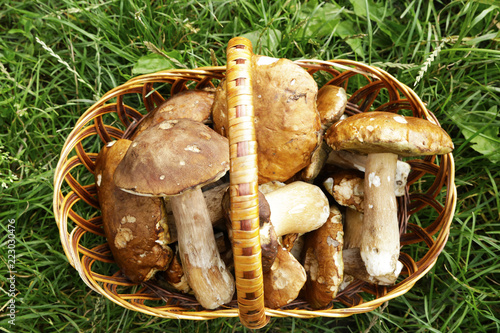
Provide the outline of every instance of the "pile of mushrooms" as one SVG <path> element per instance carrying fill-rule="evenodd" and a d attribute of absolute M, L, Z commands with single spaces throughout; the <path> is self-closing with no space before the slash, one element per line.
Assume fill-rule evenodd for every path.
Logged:
<path fill-rule="evenodd" d="M 402 161 L 402 157 L 447 153 L 454 149 L 450 137 L 439 127 L 426 120 L 385 112 L 372 111 L 347 117 L 344 113 L 348 97 L 344 88 L 328 85 L 319 90 L 311 75 L 290 60 L 252 56 L 252 66 L 256 135 L 258 144 L 260 235 L 265 306 L 279 309 L 301 296 L 314 310 L 331 306 L 339 291 L 355 279 L 382 285 L 395 284 L 403 266 L 399 260 L 400 246 L 396 196 L 405 195 L 410 165 Z M 228 184 L 229 155 L 226 86 L 224 79 L 215 90 L 187 90 L 171 97 L 143 118 L 139 124 L 127 132 L 129 138 L 106 143 L 96 159 L 95 178 L 104 229 L 110 249 L 122 273 L 134 283 L 150 282 L 177 292 L 192 294 L 203 308 L 214 309 L 233 301 L 235 288 L 231 248 L 225 240 L 232 241 Z"/>

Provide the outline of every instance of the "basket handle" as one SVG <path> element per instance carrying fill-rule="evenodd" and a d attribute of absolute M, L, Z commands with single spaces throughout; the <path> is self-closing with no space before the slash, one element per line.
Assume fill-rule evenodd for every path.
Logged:
<path fill-rule="evenodd" d="M 226 76 L 228 119 L 229 125 L 228 131 L 230 152 L 230 214 L 233 232 L 233 252 L 238 305 L 240 320 L 246 327 L 253 329 L 265 326 L 269 320 L 265 313 L 260 239 L 259 231 L 258 188 L 257 161 L 257 146 L 254 122 L 254 112 L 252 96 L 251 62 L 252 50 L 251 42 L 247 38 L 238 37 L 230 40 L 227 49 L 227 67 Z"/>

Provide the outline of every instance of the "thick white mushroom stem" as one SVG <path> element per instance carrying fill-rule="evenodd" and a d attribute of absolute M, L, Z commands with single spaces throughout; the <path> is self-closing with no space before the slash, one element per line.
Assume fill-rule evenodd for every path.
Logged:
<path fill-rule="evenodd" d="M 280 237 L 288 234 L 295 233 L 302 234 L 319 228 L 327 221 L 330 211 L 328 200 L 326 196 L 319 187 L 305 182 L 296 181 L 264 195 L 270 207 L 271 215 L 271 223 L 273 224 L 277 237 Z"/>
<path fill-rule="evenodd" d="M 175 218 L 178 237 L 179 252 L 183 268 L 189 285 L 192 289 L 198 302 L 206 309 L 213 309 L 231 301 L 234 293 L 234 280 L 219 255 L 209 215 L 202 191 L 198 188 L 170 198 L 170 201 Z"/>
<path fill-rule="evenodd" d="M 396 169 L 397 155 L 392 153 L 376 153 L 368 155 L 365 172 L 365 179 L 364 190 L 365 194 L 364 225 L 362 233 L 360 248 L 360 253 L 366 267 L 368 273 L 377 280 L 389 283 L 393 283 L 397 277 L 396 271 L 400 250 L 400 239 L 397 212 L 397 204 L 394 192 L 394 181 Z"/>

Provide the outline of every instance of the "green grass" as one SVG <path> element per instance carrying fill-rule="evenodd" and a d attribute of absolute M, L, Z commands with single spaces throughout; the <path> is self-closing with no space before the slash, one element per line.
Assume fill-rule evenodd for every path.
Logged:
<path fill-rule="evenodd" d="M 386 70 L 416 91 L 452 137 L 455 144 L 457 207 L 448 242 L 435 267 L 406 294 L 372 312 L 341 319 L 317 318 L 313 319 L 273 318 L 262 332 L 365 332 L 500 332 L 500 138 L 498 134 L 500 126 L 500 26 L 499 3 L 493 0 L 471 1 L 407 1 L 377 2 L 366 0 L 327 2 L 287 0 L 270 1 L 76 1 L 0 1 L 0 245 L 0 330 L 7 332 L 52 332 L 65 331 L 100 332 L 205 332 L 245 331 L 237 319 L 219 319 L 208 321 L 165 320 L 125 310 L 92 291 L 83 283 L 64 255 L 52 211 L 53 175 L 63 143 L 80 115 L 107 91 L 136 75 L 162 66 L 191 68 L 215 64 L 210 55 L 214 52 L 217 65 L 225 64 L 225 46 L 231 37 L 244 35 L 253 40 L 255 53 L 287 58 L 350 59 L 373 64 Z M 16 326 L 10 325 L 6 306 L 10 299 L 7 267 L 8 223 L 15 219 Z M 170 60 L 152 54 L 146 45 L 152 45 L 168 55 Z M 159 66 L 138 61 L 145 56 L 158 60 Z"/>

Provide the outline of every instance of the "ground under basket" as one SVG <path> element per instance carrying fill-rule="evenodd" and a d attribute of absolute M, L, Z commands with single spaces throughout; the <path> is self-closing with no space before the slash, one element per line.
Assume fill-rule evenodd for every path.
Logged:
<path fill-rule="evenodd" d="M 251 79 L 248 60 L 253 51 L 247 39 L 236 38 L 229 41 L 227 67 L 207 67 L 189 70 L 170 70 L 136 77 L 108 92 L 81 116 L 66 140 L 55 172 L 53 206 L 63 248 L 70 263 L 90 288 L 127 309 L 165 318 L 205 320 L 223 317 L 238 317 L 246 327 L 255 328 L 264 326 L 271 317 L 311 318 L 320 316 L 329 317 L 345 317 L 374 310 L 385 302 L 405 293 L 432 268 L 447 241 L 456 203 L 456 190 L 454 184 L 454 162 L 451 154 L 407 161 L 413 167 L 408 180 L 408 194 L 399 204 L 405 208 L 399 210 L 400 220 L 406 222 L 411 215 L 419 215 L 418 224 L 410 220 L 401 236 L 401 261 L 404 266 L 401 276 L 394 286 L 378 286 L 355 280 L 327 309 L 313 310 L 300 298 L 283 309 L 264 308 L 260 256 L 260 246 L 255 217 L 258 213 L 256 194 L 257 183 L 256 168 L 257 152 L 246 148 L 244 156 L 232 155 L 231 184 L 232 202 L 248 202 L 246 212 L 231 211 L 238 244 L 233 247 L 237 293 L 237 298 L 225 306 L 215 310 L 205 310 L 189 295 L 164 291 L 158 292 L 146 285 L 135 285 L 122 276 L 115 265 L 104 236 L 94 181 L 95 160 L 100 149 L 105 143 L 128 135 L 127 130 L 168 97 L 187 89 L 202 89 L 215 86 L 225 77 L 228 83 L 228 106 L 234 127 L 229 133 L 230 145 L 254 147 L 255 136 L 252 118 Z M 412 90 L 381 69 L 348 60 L 301 60 L 295 62 L 310 72 L 320 85 L 329 84 L 344 87 L 350 97 L 348 112 L 386 111 L 424 118 L 439 125 L 438 121 Z M 255 252 L 241 251 L 242 247 L 253 247 Z M 240 223 L 241 220 L 253 220 L 252 224 Z"/>

